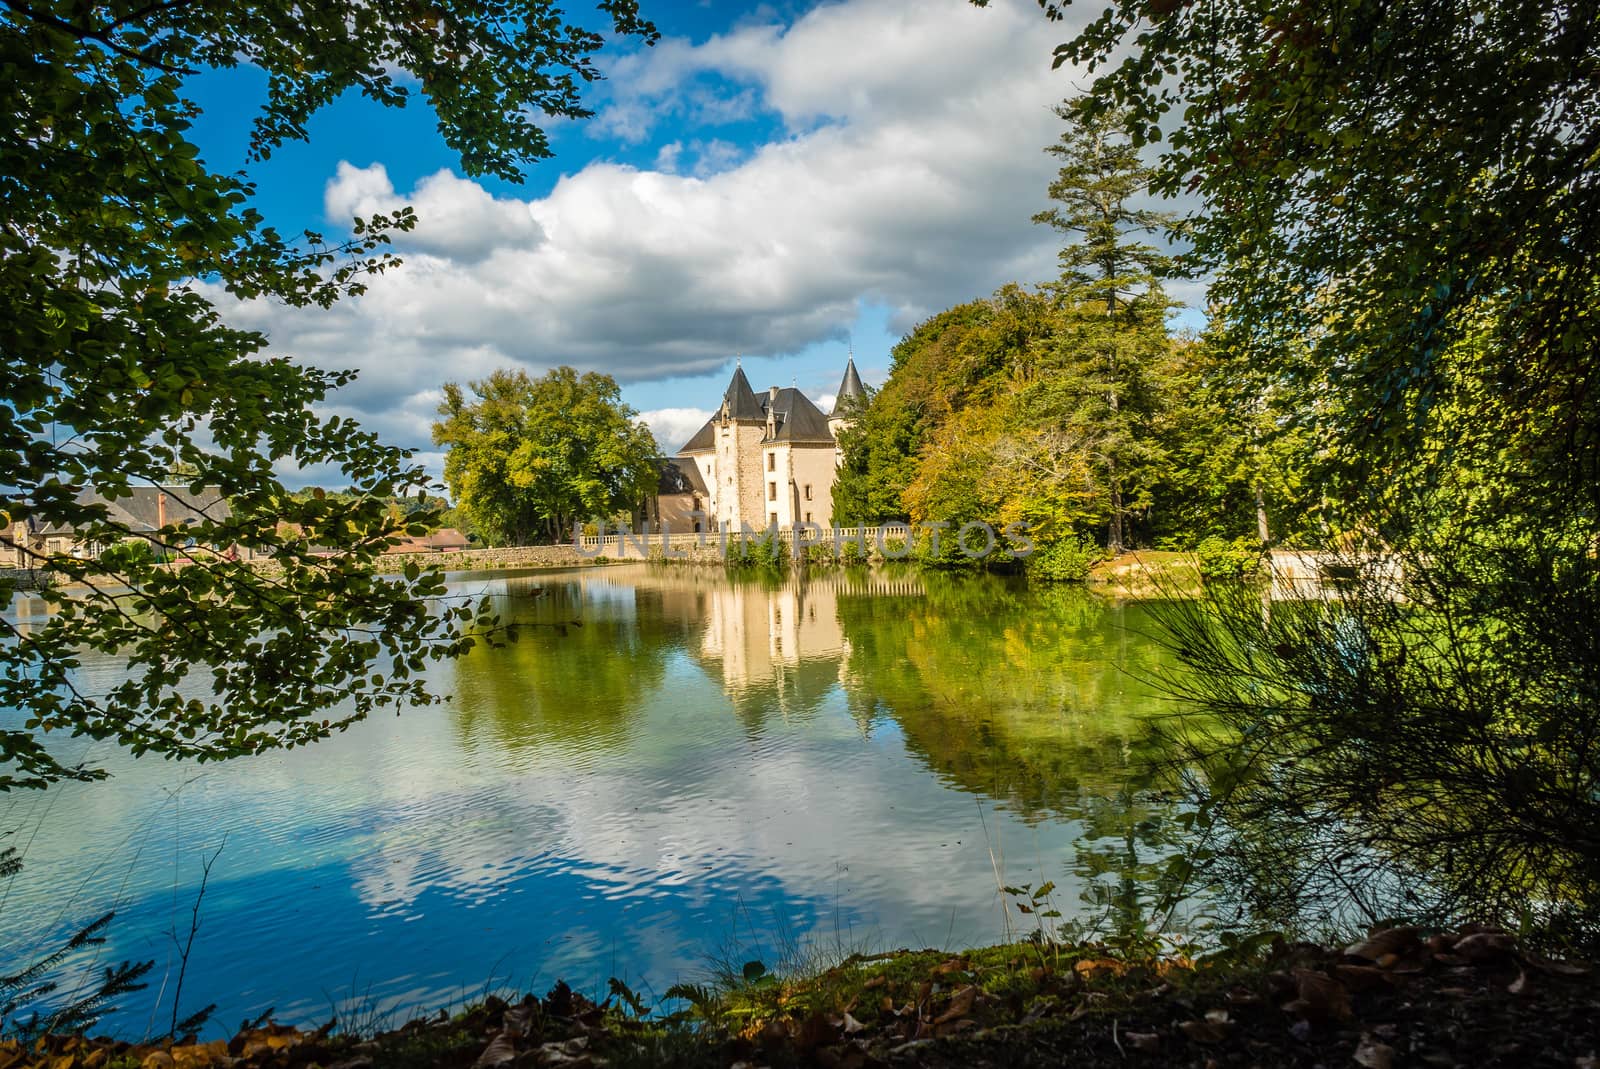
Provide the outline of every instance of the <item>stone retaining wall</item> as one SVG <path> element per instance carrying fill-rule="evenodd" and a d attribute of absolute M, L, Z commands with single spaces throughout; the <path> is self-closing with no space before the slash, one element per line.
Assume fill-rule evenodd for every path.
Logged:
<path fill-rule="evenodd" d="M 425 566 L 437 566 L 450 571 L 572 567 L 595 563 L 595 559 L 582 557 L 570 544 L 473 549 L 457 551 L 386 555 L 379 560 L 379 571 L 392 573 L 402 571 L 407 564 L 413 562 Z"/>

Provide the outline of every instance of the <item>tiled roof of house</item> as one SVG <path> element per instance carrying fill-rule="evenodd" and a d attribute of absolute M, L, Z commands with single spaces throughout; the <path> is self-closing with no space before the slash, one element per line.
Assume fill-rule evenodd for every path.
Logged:
<path fill-rule="evenodd" d="M 673 458 L 660 458 L 658 462 L 660 466 L 660 473 L 657 491 L 658 496 L 681 494 L 707 494 L 707 489 L 697 465 L 691 460 L 680 460 Z"/>
<path fill-rule="evenodd" d="M 678 452 L 680 455 L 698 452 L 711 451 L 715 448 L 714 419 L 706 422 Z"/>
<path fill-rule="evenodd" d="M 206 487 L 196 495 L 186 486 L 131 486 L 131 496 L 106 501 L 88 489 L 79 495 L 80 502 L 102 501 L 107 506 L 109 520 L 135 533 L 158 530 L 164 517 L 166 525 L 185 525 L 209 519 L 216 523 L 227 519 L 231 511 L 227 501 L 217 487 Z"/>

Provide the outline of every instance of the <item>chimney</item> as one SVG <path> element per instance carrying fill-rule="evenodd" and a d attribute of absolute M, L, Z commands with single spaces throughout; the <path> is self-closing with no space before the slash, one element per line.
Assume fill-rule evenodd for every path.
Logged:
<path fill-rule="evenodd" d="M 157 525 L 158 529 L 166 527 L 166 507 L 167 497 L 164 492 L 158 491 L 157 504 Z"/>

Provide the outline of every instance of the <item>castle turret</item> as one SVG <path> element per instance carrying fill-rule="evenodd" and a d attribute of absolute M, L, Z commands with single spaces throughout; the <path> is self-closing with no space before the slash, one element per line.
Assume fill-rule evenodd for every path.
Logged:
<path fill-rule="evenodd" d="M 847 366 L 836 396 L 828 422 L 829 431 L 836 439 L 841 430 L 853 424 L 867 402 L 866 392 L 853 361 L 853 352 L 847 359 Z"/>

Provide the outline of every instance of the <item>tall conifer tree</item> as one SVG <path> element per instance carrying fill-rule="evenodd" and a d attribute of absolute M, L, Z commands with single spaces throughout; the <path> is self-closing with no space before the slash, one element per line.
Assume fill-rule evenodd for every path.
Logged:
<path fill-rule="evenodd" d="M 1171 215 L 1134 206 L 1149 187 L 1150 174 L 1124 130 L 1125 115 L 1117 111 L 1095 112 L 1082 101 L 1070 101 L 1056 110 L 1068 125 L 1058 142 L 1045 150 L 1065 161 L 1048 194 L 1059 205 L 1038 213 L 1033 219 L 1073 237 L 1060 253 L 1062 275 L 1052 288 L 1065 313 L 1060 338 L 1067 374 L 1043 386 L 1037 399 L 1067 425 L 1081 427 L 1105 486 L 1109 508 L 1107 549 L 1115 553 L 1126 546 L 1128 516 L 1146 505 L 1146 476 L 1161 454 L 1149 427 L 1158 402 L 1151 369 L 1169 348 L 1164 318 L 1170 305 L 1160 282 L 1173 274 L 1173 259 L 1141 238 L 1173 225 Z"/>

